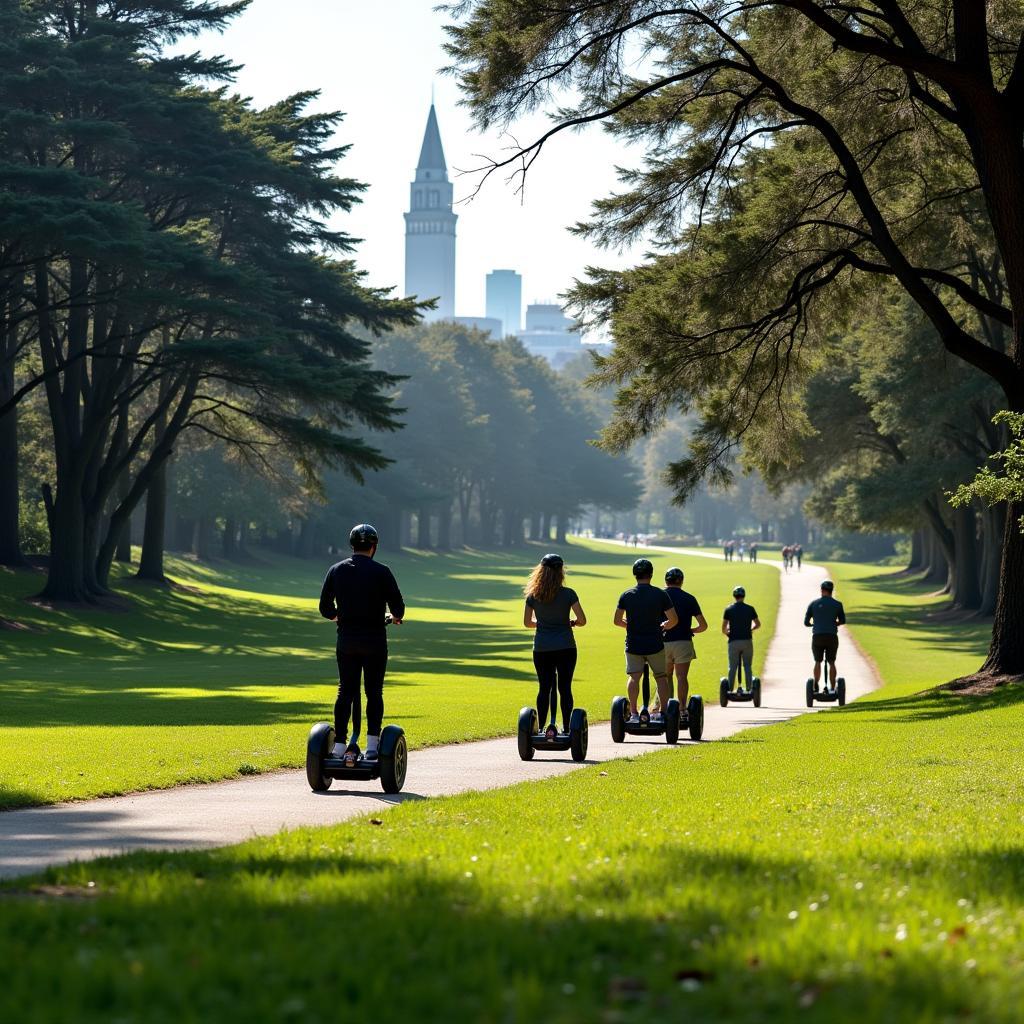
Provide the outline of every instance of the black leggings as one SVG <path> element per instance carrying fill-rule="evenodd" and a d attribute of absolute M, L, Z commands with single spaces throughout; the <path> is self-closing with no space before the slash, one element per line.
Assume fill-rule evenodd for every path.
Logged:
<path fill-rule="evenodd" d="M 557 685 L 564 732 L 568 732 L 570 718 L 574 705 L 572 693 L 572 682 L 577 660 L 577 648 L 569 648 L 552 651 L 534 651 L 533 657 L 539 685 L 537 700 L 537 707 L 541 728 L 547 724 L 550 711 L 550 700 L 553 687 Z"/>
<path fill-rule="evenodd" d="M 384 714 L 383 688 L 388 655 L 387 649 L 360 649 L 343 651 L 340 646 L 336 652 L 339 671 L 339 688 L 334 710 L 336 735 L 339 742 L 345 742 L 348 737 L 348 728 L 354 705 L 359 699 L 361 680 L 365 688 L 366 703 L 367 735 L 379 737 Z M 359 722 L 357 717 L 354 730 L 358 732 Z"/>

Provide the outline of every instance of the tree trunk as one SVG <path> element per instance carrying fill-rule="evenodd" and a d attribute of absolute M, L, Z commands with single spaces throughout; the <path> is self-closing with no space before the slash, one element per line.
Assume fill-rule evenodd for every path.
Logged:
<path fill-rule="evenodd" d="M 994 616 L 991 646 L 982 670 L 993 674 L 1018 676 L 1024 674 L 1024 630 L 1020 627 L 1024 619 L 1024 587 L 1021 583 L 1024 578 L 1024 535 L 1021 531 L 1020 522 L 1024 507 L 1012 502 L 1007 509 L 1001 561 L 999 589 Z"/>
<path fill-rule="evenodd" d="M 923 530 L 917 529 L 911 533 L 911 544 L 909 561 L 906 569 L 907 573 L 920 571 L 924 566 L 925 562 Z"/>
<path fill-rule="evenodd" d="M 982 597 L 979 582 L 979 558 L 976 517 L 973 507 L 968 505 L 954 509 L 953 518 L 953 529 L 955 552 L 955 573 L 951 588 L 951 597 L 954 607 L 966 610 L 976 610 L 981 607 Z"/>
<path fill-rule="evenodd" d="M 530 539 L 535 542 L 540 539 L 541 529 L 540 516 L 535 513 L 530 518 Z M 595 523 L 597 519 L 597 515 L 595 512 Z M 597 529 L 595 525 L 595 534 L 597 533 Z"/>
<path fill-rule="evenodd" d="M 131 564 L 131 535 L 132 531 L 131 518 L 129 517 L 120 529 L 115 552 L 114 560 L 123 564 Z M 130 477 L 127 469 L 121 473 L 118 483 L 118 504 L 128 497 L 130 488 Z"/>
<path fill-rule="evenodd" d="M 567 532 L 567 516 L 563 513 L 559 513 L 557 517 L 556 538 L 556 542 L 561 545 L 566 544 Z"/>
<path fill-rule="evenodd" d="M 155 472 L 148 486 L 146 495 L 142 550 L 136 578 L 156 582 L 165 582 L 164 565 L 167 485 L 165 461 Z"/>
<path fill-rule="evenodd" d="M 85 584 L 84 569 L 84 512 L 78 488 L 68 483 L 62 484 L 60 478 L 62 474 L 59 469 L 56 501 L 47 485 L 44 490 L 50 528 L 50 553 L 47 581 L 39 597 L 49 600 L 76 602 L 88 602 L 94 600 Z"/>
<path fill-rule="evenodd" d="M 989 616 L 995 613 L 998 599 L 1000 576 L 1000 566 L 1006 523 L 1006 508 L 1003 503 L 983 510 L 984 538 L 982 598 L 980 612 L 984 615 Z"/>
<path fill-rule="evenodd" d="M 19 492 L 17 418 L 16 410 L 12 409 L 8 414 L 0 418 L 0 507 L 0 565 L 19 566 L 25 564 L 19 541 Z M 13 374 L 5 370 L 0 373 L 0 402 L 9 399 L 13 390 Z"/>
<path fill-rule="evenodd" d="M 238 554 L 238 545 L 237 541 L 238 533 L 238 524 L 234 517 L 230 515 L 226 517 L 223 535 L 223 558 L 230 560 L 235 559 Z"/>
<path fill-rule="evenodd" d="M 192 545 L 191 549 L 195 557 L 200 560 L 206 562 L 210 561 L 213 556 L 213 523 L 210 514 L 203 511 L 197 518 L 194 525 Z"/>
<path fill-rule="evenodd" d="M 546 542 L 546 541 L 550 540 L 550 516 L 546 513 L 542 513 L 540 517 L 540 524 L 539 539 Z"/>
<path fill-rule="evenodd" d="M 438 537 L 438 549 L 445 551 L 450 551 L 452 547 L 452 532 L 453 508 L 451 500 L 442 503 L 439 512 Z"/>

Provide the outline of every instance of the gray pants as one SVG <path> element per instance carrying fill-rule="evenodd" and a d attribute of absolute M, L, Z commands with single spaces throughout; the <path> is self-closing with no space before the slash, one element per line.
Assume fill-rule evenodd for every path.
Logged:
<path fill-rule="evenodd" d="M 750 688 L 752 673 L 753 639 L 728 641 L 729 682 L 730 688 L 734 688 L 736 675 L 741 657 L 743 662 L 744 679 L 745 687 Z"/>

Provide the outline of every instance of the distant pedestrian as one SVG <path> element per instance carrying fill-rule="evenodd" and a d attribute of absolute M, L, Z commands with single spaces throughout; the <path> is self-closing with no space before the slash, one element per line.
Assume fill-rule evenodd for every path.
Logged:
<path fill-rule="evenodd" d="M 758 543 L 756 542 L 752 542 L 750 546 L 749 556 L 751 563 L 757 563 Z"/>
<path fill-rule="evenodd" d="M 723 544 L 723 556 L 725 561 L 729 561 L 729 544 L 726 540 Z"/>
<path fill-rule="evenodd" d="M 802 569 L 802 560 L 803 550 L 802 545 L 798 544 L 795 547 L 794 552 L 796 559 L 798 570 Z"/>
<path fill-rule="evenodd" d="M 739 561 L 743 562 L 745 558 L 746 550 L 745 544 L 741 541 L 739 545 L 738 551 L 739 555 Z"/>

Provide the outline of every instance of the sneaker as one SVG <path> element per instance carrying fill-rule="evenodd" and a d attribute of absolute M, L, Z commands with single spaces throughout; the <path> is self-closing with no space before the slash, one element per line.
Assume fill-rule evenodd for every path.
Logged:
<path fill-rule="evenodd" d="M 367 750 L 363 756 L 364 760 L 369 761 L 374 761 L 374 762 L 378 760 L 378 752 L 377 748 L 372 750 Z"/>
<path fill-rule="evenodd" d="M 333 758 L 343 758 L 348 745 L 343 742 L 336 742 L 330 752 L 329 756 Z"/>
<path fill-rule="evenodd" d="M 628 720 L 628 724 L 639 724 L 640 720 L 639 714 L 631 714 Z"/>

